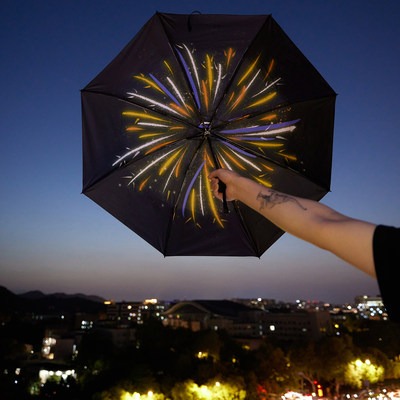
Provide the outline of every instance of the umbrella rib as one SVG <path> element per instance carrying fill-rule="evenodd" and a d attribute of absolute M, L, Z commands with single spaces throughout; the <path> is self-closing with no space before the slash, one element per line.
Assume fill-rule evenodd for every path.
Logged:
<path fill-rule="evenodd" d="M 172 229 L 173 221 L 177 206 L 181 196 L 181 191 L 185 181 L 186 177 L 187 174 L 190 168 L 187 168 L 182 179 L 182 182 L 178 191 L 180 195 L 176 197 L 175 203 L 174 203 L 170 219 L 169 218 L 166 234 L 165 246 L 162 252 L 165 258 L 167 255 L 167 250 L 169 242 L 170 237 L 170 233 Z M 192 163 L 198 151 L 203 144 L 204 142 L 204 138 L 200 142 L 196 149 L 193 152 L 193 154 L 188 165 L 190 166 Z"/>
<path fill-rule="evenodd" d="M 288 101 L 285 103 L 269 109 L 267 110 L 257 112 L 257 113 L 252 114 L 251 113 L 247 119 L 250 119 L 255 118 L 268 112 L 268 113 L 285 108 L 286 107 L 295 105 L 300 104 L 304 102 L 306 102 L 329 99 L 333 96 L 337 96 L 336 92 L 331 94 L 333 95 L 329 95 L 317 97 L 294 101 Z M 231 121 L 227 121 L 213 127 L 213 130 L 219 130 L 237 122 L 237 120 L 233 120 Z"/>
<path fill-rule="evenodd" d="M 161 17 L 161 14 L 157 12 L 162 27 L 168 43 L 169 44 L 173 54 L 177 63 L 180 67 L 182 71 L 184 71 L 184 67 L 181 60 L 177 55 L 172 45 L 172 41 L 166 30 L 164 22 Z M 190 94 L 195 105 L 197 103 L 193 90 L 190 89 L 191 87 L 188 76 L 184 73 L 181 75 L 184 76 L 186 83 L 188 91 Z M 202 122 L 202 118 L 200 114 L 200 106 L 199 109 L 195 108 L 197 118 Z"/>
<path fill-rule="evenodd" d="M 245 231 L 246 235 L 250 238 L 250 240 L 253 245 L 255 249 L 255 251 L 256 255 L 259 259 L 261 256 L 262 255 L 257 246 L 253 236 L 248 228 L 248 227 L 244 219 L 237 203 L 237 200 L 236 200 L 232 202 L 234 207 L 235 211 L 239 217 L 242 226 Z"/>
<path fill-rule="evenodd" d="M 184 119 L 181 119 L 177 117 L 167 113 L 162 112 L 159 110 L 155 110 L 145 105 L 139 104 L 135 102 L 121 96 L 115 94 L 111 94 L 106 92 L 101 91 L 93 90 L 82 89 L 81 92 L 84 93 L 90 93 L 102 95 L 123 101 L 127 103 L 143 109 L 161 116 L 169 118 L 180 123 L 182 123 L 194 128 L 198 129 L 200 132 L 200 129 L 194 124 Z"/>
<path fill-rule="evenodd" d="M 119 169 L 124 168 L 131 166 L 134 162 L 140 161 L 149 156 L 149 155 L 144 154 L 144 155 L 138 157 L 125 163 L 123 166 L 116 164 L 115 164 L 114 168 L 109 171 L 101 176 L 93 182 L 90 185 L 83 188 L 82 193 L 83 193 L 91 188 L 101 181 L 109 176 L 114 172 Z M 179 138 L 169 144 L 172 145 L 176 145 L 178 142 L 187 140 L 187 138 Z M 162 149 L 164 148 L 160 148 L 155 150 L 150 154 L 152 155 L 156 154 L 164 150 Z"/>
<path fill-rule="evenodd" d="M 237 65 L 234 71 L 230 80 L 226 86 L 224 91 L 216 107 L 215 108 L 210 120 L 212 125 L 212 122 L 216 114 L 218 109 L 227 93 L 231 87 L 236 76 L 240 68 L 243 63 L 243 61 L 246 57 L 249 50 L 256 39 L 266 24 L 270 19 L 272 15 L 267 15 L 265 20 L 259 30 L 254 36 L 244 53 L 241 59 Z"/>
<path fill-rule="evenodd" d="M 233 201 L 234 209 L 239 218 L 242 227 L 250 243 L 253 248 L 253 250 L 257 256 L 258 257 L 262 256 L 261 255 L 259 251 L 253 236 L 251 234 L 250 230 L 249 230 L 237 205 L 236 201 Z M 214 151 L 212 147 L 210 138 L 208 137 L 207 143 L 208 143 L 210 150 L 217 168 L 221 168 L 221 166 L 217 157 L 216 156 Z"/>
<path fill-rule="evenodd" d="M 253 150 L 239 144 L 240 143 L 233 142 L 227 138 L 226 138 L 214 133 L 210 134 L 217 138 L 217 139 L 227 143 L 233 145 L 238 148 L 257 157 L 262 158 L 275 165 L 281 168 L 287 169 L 288 170 L 298 175 L 303 176 L 300 172 L 286 165 L 283 165 L 267 156 L 256 152 Z M 326 190 L 330 188 L 326 188 L 320 183 L 315 181 L 308 177 L 307 178 L 308 180 L 321 188 L 325 190 Z"/>

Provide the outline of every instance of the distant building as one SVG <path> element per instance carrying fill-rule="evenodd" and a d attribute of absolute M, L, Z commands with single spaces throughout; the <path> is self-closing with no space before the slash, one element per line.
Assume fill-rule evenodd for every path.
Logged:
<path fill-rule="evenodd" d="M 232 301 L 246 305 L 246 306 L 261 309 L 266 310 L 270 308 L 275 308 L 279 306 L 274 299 L 266 299 L 258 297 L 259 298 L 249 298 L 251 299 L 243 298 L 236 298 L 232 299 Z"/>
<path fill-rule="evenodd" d="M 194 331 L 205 329 L 210 329 L 217 330 L 224 329 L 231 335 L 235 337 L 261 337 L 263 334 L 259 321 L 263 318 L 259 317 L 265 312 L 262 310 L 253 308 L 237 302 L 225 300 L 197 300 L 193 301 L 183 301 L 176 304 L 167 310 L 164 314 L 164 325 L 177 328 L 182 327 L 188 328 Z"/>
<path fill-rule="evenodd" d="M 42 342 L 42 358 L 49 360 L 55 360 L 60 361 L 72 358 L 76 352 L 76 341 L 75 337 L 70 334 L 66 335 L 61 333 L 54 330 L 46 330 L 45 335 Z"/>
<path fill-rule="evenodd" d="M 136 339 L 136 328 L 96 328 L 96 332 L 100 332 L 107 336 L 113 344 L 114 346 L 118 347 L 122 347 L 131 345 L 135 343 Z"/>
<path fill-rule="evenodd" d="M 106 317 L 104 313 L 100 314 L 80 313 L 76 313 L 74 317 L 74 329 L 78 331 L 81 330 L 81 331 L 85 331 L 93 328 L 95 324 L 99 321 L 106 319 Z"/>
<path fill-rule="evenodd" d="M 326 335 L 332 333 L 332 323 L 330 313 L 326 311 L 311 310 L 309 311 L 275 312 L 265 314 L 263 324 L 268 336 L 276 337 L 282 340 L 287 340 L 308 339 L 317 340 Z"/>
<path fill-rule="evenodd" d="M 382 297 L 378 296 L 373 297 L 365 295 L 361 296 L 357 296 L 355 299 L 355 305 L 361 317 L 371 319 L 387 319 L 388 315 L 386 309 L 382 300 Z"/>
<path fill-rule="evenodd" d="M 170 303 L 156 300 L 158 299 L 148 299 L 143 302 L 121 302 L 105 301 L 107 318 L 110 321 L 114 321 L 122 324 L 131 323 L 143 324 L 145 320 L 150 318 L 163 319 L 163 312 L 168 308 Z"/>
<path fill-rule="evenodd" d="M 116 302 L 110 301 L 105 303 L 107 308 L 106 309 L 107 319 L 113 321 L 127 322 L 129 321 L 131 322 L 142 323 L 142 319 L 141 310 L 142 302 Z"/>
<path fill-rule="evenodd" d="M 301 339 L 302 338 L 317 339 L 332 332 L 330 313 L 326 311 L 320 311 L 314 310 L 306 311 L 270 312 L 245 305 L 241 302 L 222 300 L 198 300 L 194 301 L 185 301 L 177 303 L 164 313 L 164 324 L 173 327 L 184 327 L 194 331 L 205 329 L 224 330 L 234 338 L 261 338 L 268 335 L 285 340 Z"/>

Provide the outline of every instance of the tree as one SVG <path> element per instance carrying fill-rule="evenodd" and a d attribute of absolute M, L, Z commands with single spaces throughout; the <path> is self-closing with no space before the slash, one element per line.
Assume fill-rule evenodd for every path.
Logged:
<path fill-rule="evenodd" d="M 187 380 L 187 381 L 179 383 L 172 389 L 172 399 L 175 400 L 226 400 L 244 400 L 246 397 L 246 392 L 241 385 L 236 382 L 226 382 L 222 383 L 218 381 L 216 382 L 211 381 L 204 385 L 199 386 L 191 380 Z"/>
<path fill-rule="evenodd" d="M 345 370 L 345 382 L 361 390 L 364 382 L 372 383 L 376 383 L 384 378 L 384 368 L 381 366 L 372 364 L 369 359 L 365 360 L 364 362 L 359 359 L 349 362 Z"/>
<path fill-rule="evenodd" d="M 354 354 L 356 350 L 350 336 L 344 335 L 346 336 L 334 337 L 329 337 L 319 342 L 317 348 L 318 372 L 318 376 L 322 379 L 333 382 L 335 395 L 339 397 L 339 392 L 340 386 L 346 383 L 345 371 L 349 362 L 354 359 Z"/>
<path fill-rule="evenodd" d="M 296 379 L 294 370 L 291 366 L 289 359 L 285 353 L 280 347 L 264 346 L 255 352 L 255 362 L 253 368 L 259 380 L 259 382 L 269 392 L 278 393 L 287 387 L 293 385 Z"/>
<path fill-rule="evenodd" d="M 315 343 L 310 341 L 304 346 L 293 346 L 289 353 L 290 360 L 293 369 L 302 381 L 302 390 L 304 390 L 304 380 L 309 383 L 309 388 L 311 393 L 316 391 L 314 382 L 320 374 L 319 368 L 320 364 L 318 361 L 318 355 L 316 352 Z"/>

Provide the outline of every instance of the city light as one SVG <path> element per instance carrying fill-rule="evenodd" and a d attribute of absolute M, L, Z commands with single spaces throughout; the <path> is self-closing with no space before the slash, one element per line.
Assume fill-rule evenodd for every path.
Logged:
<path fill-rule="evenodd" d="M 62 370 L 64 371 L 59 370 L 55 371 L 43 369 L 39 371 L 39 377 L 41 384 L 45 384 L 49 378 L 54 378 L 54 377 L 58 380 L 64 379 L 65 381 L 68 377 L 72 377 L 76 379 L 77 376 L 75 370 Z"/>
<path fill-rule="evenodd" d="M 293 391 L 288 391 L 283 395 L 281 396 L 282 400 L 312 400 L 312 396 L 310 395 L 305 395 L 301 393 Z"/>
<path fill-rule="evenodd" d="M 203 320 L 199 320 L 197 325 L 192 326 L 191 314 L 187 314 L 177 302 L 169 316 L 171 304 L 153 299 L 149 299 L 144 302 L 112 302 L 106 307 L 107 315 L 102 314 L 98 316 L 88 313 L 79 313 L 73 324 L 81 336 L 98 323 L 99 328 L 87 333 L 88 340 L 104 329 L 113 329 L 113 333 L 120 333 L 112 337 L 113 345 L 120 347 L 130 346 L 147 351 L 140 335 L 135 337 L 136 324 L 146 323 L 148 317 L 160 321 L 162 317 L 180 320 L 181 324 L 195 333 L 199 330 L 212 329 L 217 322 L 221 328 L 225 326 L 214 319 L 210 326 L 202 325 Z M 32 345 L 25 346 L 25 355 L 35 363 L 38 357 L 47 364 L 42 364 L 40 372 L 30 389 L 31 394 L 38 394 L 46 384 L 52 383 L 67 388 L 72 384 L 79 386 L 82 382 L 79 376 L 63 362 L 65 355 L 77 363 L 75 368 L 85 376 L 93 375 L 93 379 L 99 379 L 94 375 L 100 375 L 100 368 L 91 366 L 83 347 L 78 356 L 79 340 L 53 328 L 45 330 L 41 351 L 33 352 Z M 237 381 L 223 382 L 227 378 L 218 374 L 207 382 L 190 380 L 177 382 L 173 381 L 168 393 L 159 393 L 158 384 L 135 387 L 129 392 L 119 389 L 119 400 L 185 400 L 189 399 L 204 400 L 241 400 L 245 387 L 252 395 L 257 389 L 259 396 L 269 383 L 247 382 L 242 373 Z M 228 353 L 225 361 L 230 360 L 232 368 L 239 373 L 243 367 L 242 358 L 255 352 L 262 361 L 265 355 L 249 340 L 262 331 L 265 336 L 283 337 L 289 331 L 306 331 L 304 315 L 312 315 L 316 313 L 297 313 L 293 303 L 291 313 L 272 312 L 265 314 L 265 319 L 252 324 L 246 320 L 234 321 L 228 325 L 229 333 L 234 340 L 239 336 L 238 347 L 245 351 Z M 400 377 L 400 359 L 381 361 L 389 369 L 385 377 L 383 365 L 377 365 L 372 352 L 366 347 L 362 357 L 355 358 L 341 369 L 344 375 L 341 387 L 351 387 L 361 389 L 358 393 L 344 394 L 342 398 L 347 400 L 400 400 L 400 391 L 384 391 L 380 388 L 378 394 L 364 388 L 373 388 L 376 383 L 381 384 L 387 376 Z M 325 399 L 329 392 L 335 390 L 325 378 L 322 371 L 317 373 L 313 371 L 309 375 L 311 388 L 302 380 L 292 386 L 289 381 L 277 384 L 276 395 L 279 400 L 312 400 Z M 193 341 L 196 347 L 192 351 L 189 362 L 196 366 L 208 368 L 211 363 L 219 368 L 218 347 L 214 347 L 214 339 L 221 340 L 218 333 L 204 337 L 211 342 Z M 332 329 L 331 334 L 348 329 L 345 317 L 336 318 L 336 313 L 331 310 L 331 318 L 323 319 L 320 331 L 327 326 Z M 13 369 L 5 368 L 3 373 L 12 385 L 23 386 L 23 367 L 12 366 Z M 293 374 L 299 360 L 283 353 L 272 360 L 280 367 L 291 368 Z M 322 307 L 321 302 L 308 302 L 299 300 L 297 304 L 317 311 L 317 305 Z M 206 300 L 197 308 L 207 315 L 212 315 Z M 259 298 L 240 299 L 240 302 L 253 305 Z M 104 369 L 97 346 L 92 356 L 100 358 L 96 362 Z M 175 356 L 180 350 L 174 345 L 167 344 Z M 316 349 L 310 349 L 310 357 L 321 357 Z M 167 324 L 160 324 L 153 329 L 163 331 Z M 224 307 L 235 309 L 236 304 L 225 304 Z M 240 336 L 246 328 L 249 336 Z M 352 351 L 351 343 L 343 342 Z M 305 355 L 301 352 L 297 356 L 301 359 Z M 196 301 L 190 301 L 191 306 L 196 306 Z M 305 392 L 298 393 L 299 385 Z M 319 385 L 319 379 L 324 382 L 324 386 Z M 49 359 L 54 359 L 54 363 L 47 363 Z M 312 380 L 318 375 L 318 382 Z M 125 389 L 131 388 L 132 382 Z M 307 395 L 308 390 L 314 392 Z"/>
<path fill-rule="evenodd" d="M 345 372 L 345 381 L 349 384 L 360 389 L 361 389 L 364 381 L 368 381 L 373 384 L 384 379 L 384 369 L 382 366 L 374 365 L 368 358 L 364 361 L 358 359 L 347 364 Z"/>
<path fill-rule="evenodd" d="M 141 394 L 137 392 L 132 393 L 125 392 L 121 395 L 120 400 L 164 400 L 165 398 L 163 394 L 154 393 L 154 392 L 150 390 L 145 394 Z"/>
<path fill-rule="evenodd" d="M 157 304 L 158 300 L 156 299 L 146 299 L 144 302 L 144 304 Z"/>
<path fill-rule="evenodd" d="M 196 355 L 197 358 L 202 359 L 206 358 L 208 357 L 208 353 L 206 352 L 199 351 Z"/>
<path fill-rule="evenodd" d="M 394 391 L 387 390 L 386 388 L 383 388 L 375 392 L 375 391 L 372 390 L 366 391 L 359 394 L 356 393 L 352 394 L 347 393 L 344 397 L 345 398 L 350 400 L 351 399 L 357 399 L 359 398 L 369 400 L 396 400 L 400 399 L 400 390 Z"/>
<path fill-rule="evenodd" d="M 181 383 L 174 387 L 172 391 L 172 397 L 182 399 L 211 400 L 244 400 L 246 396 L 246 392 L 234 384 L 223 383 L 219 381 L 211 382 L 207 384 L 198 386 L 195 382 L 189 380 Z M 153 391 L 149 391 L 145 394 L 141 394 L 137 392 L 131 393 L 125 392 L 121 395 L 120 400 L 168 400 L 163 394 L 155 393 Z"/>

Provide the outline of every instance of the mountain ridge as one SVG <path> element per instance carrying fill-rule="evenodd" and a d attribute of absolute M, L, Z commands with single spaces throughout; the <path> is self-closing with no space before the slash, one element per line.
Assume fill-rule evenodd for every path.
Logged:
<path fill-rule="evenodd" d="M 95 295 L 88 295 L 81 293 L 69 294 L 62 292 L 58 292 L 46 294 L 41 291 L 37 290 L 33 290 L 25 293 L 17 294 L 15 295 L 28 299 L 39 299 L 45 297 L 65 298 L 63 299 L 72 298 L 79 298 L 101 303 L 104 303 L 105 299 L 99 296 Z"/>
<path fill-rule="evenodd" d="M 4 286 L 0 286 L 0 312 L 7 315 L 14 312 L 23 313 L 29 313 L 45 315 L 55 315 L 65 313 L 94 313 L 101 312 L 105 310 L 104 300 L 99 296 L 79 294 L 73 294 L 73 295 L 62 293 L 45 294 L 37 290 L 30 291 L 22 294 L 16 294 L 12 292 Z"/>

